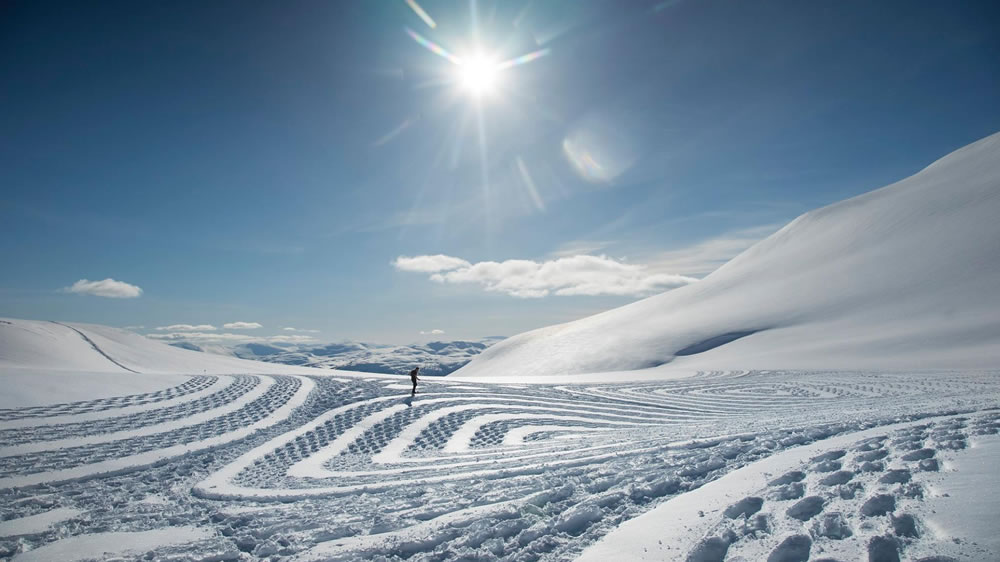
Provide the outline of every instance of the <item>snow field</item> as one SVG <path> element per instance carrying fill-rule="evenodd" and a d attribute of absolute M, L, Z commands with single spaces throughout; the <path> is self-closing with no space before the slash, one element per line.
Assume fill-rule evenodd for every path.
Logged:
<path fill-rule="evenodd" d="M 981 560 L 996 559 L 1000 551 L 969 539 L 994 536 L 968 533 L 969 517 L 949 517 L 956 534 L 934 531 L 937 510 L 929 507 L 935 496 L 949 497 L 945 489 L 958 483 L 974 482 L 981 492 L 997 486 L 997 475 L 944 468 L 954 456 L 961 458 L 968 443 L 985 435 L 999 444 L 1000 413 L 994 410 L 976 416 L 950 415 L 852 433 L 780 453 L 736 471 L 696 491 L 674 499 L 622 526 L 585 551 L 580 561 L 605 560 L 614 555 L 636 560 L 674 559 L 701 562 L 732 560 L 804 561 L 809 560 Z M 997 503 L 986 500 L 985 505 L 995 513 Z M 994 520 L 991 531 L 1000 530 Z"/>
<path fill-rule="evenodd" d="M 230 387 L 236 387 L 245 381 L 246 392 L 227 393 L 225 389 L 213 396 L 229 399 L 215 403 L 209 396 L 206 404 L 216 404 L 217 408 L 204 410 L 205 400 L 196 400 L 143 414 L 147 425 L 130 430 L 124 425 L 135 420 L 130 416 L 122 419 L 108 418 L 105 422 L 53 425 L 40 421 L 41 433 L 40 439 L 0 448 L 0 487 L 20 487 L 89 477 L 101 474 L 127 471 L 205 448 L 214 447 L 245 437 L 253 432 L 281 421 L 307 398 L 313 384 L 311 379 L 294 376 L 266 376 L 249 375 L 239 377 Z M 16 430 L 22 435 L 32 435 L 32 427 L 23 427 Z M 69 434 L 78 433 L 75 438 L 61 438 L 63 429 Z M 61 437 L 54 440 L 45 440 L 53 436 Z"/>
<path fill-rule="evenodd" d="M 769 485 L 778 474 L 722 506 L 721 511 L 746 498 L 761 498 L 757 513 L 752 499 L 731 510 L 736 519 L 709 513 L 712 525 L 676 548 L 686 556 L 699 540 L 722 537 L 731 560 L 767 558 L 787 536 L 808 535 L 811 551 L 864 553 L 871 538 L 885 535 L 887 516 L 860 514 L 864 502 L 883 493 L 897 498 L 895 519 L 912 514 L 919 538 L 894 536 L 902 553 L 924 552 L 940 544 L 927 529 L 933 524 L 903 491 L 918 484 L 928 498 L 939 485 L 925 479 L 949 474 L 949 456 L 977 433 L 995 433 L 1000 426 L 993 412 L 998 402 L 996 373 L 889 374 L 850 372 L 736 372 L 669 381 L 575 385 L 454 385 L 423 381 L 416 396 L 377 379 L 247 375 L 200 377 L 157 395 L 9 411 L 7 422 L 28 424 L 1 430 L 0 522 L 29 532 L 0 538 L 0 556 L 67 551 L 74 543 L 94 545 L 123 533 L 200 532 L 182 544 L 150 542 L 150 558 L 212 560 L 284 557 L 304 560 L 361 558 L 559 560 L 572 558 L 616 528 L 670 498 L 684 498 L 702 486 L 753 463 L 848 436 L 840 457 L 796 459 L 785 472 L 801 471 L 801 481 Z M 830 513 L 842 513 L 853 535 L 838 542 L 829 536 L 839 523 Z M 807 514 L 818 505 L 793 506 L 812 495 L 824 498 L 820 510 L 803 521 L 786 513 Z M 857 431 L 878 431 L 882 441 L 858 442 Z M 753 526 L 759 514 L 767 514 L 768 533 Z M 853 499 L 840 498 L 840 491 L 861 484 Z M 917 433 L 881 426 L 909 422 Z M 55 449 L 52 444 L 75 438 L 79 444 Z"/>
<path fill-rule="evenodd" d="M 165 389 L 153 392 L 40 406 L 0 409 L 0 427 L 7 428 L 43 423 L 62 423 L 62 416 L 81 416 L 95 412 L 99 418 L 106 411 L 114 409 L 137 408 L 144 406 L 159 408 L 162 402 L 177 398 L 184 399 L 209 387 L 219 380 L 215 377 L 190 377 L 185 383 Z M 27 423 L 17 424 L 10 422 L 15 421 L 28 420 Z M 45 422 L 39 422 L 36 418 L 45 418 Z"/>

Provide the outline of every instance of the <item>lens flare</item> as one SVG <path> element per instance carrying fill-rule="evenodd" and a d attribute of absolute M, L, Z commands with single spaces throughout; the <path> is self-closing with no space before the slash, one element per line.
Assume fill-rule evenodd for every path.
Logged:
<path fill-rule="evenodd" d="M 528 63 L 538 59 L 549 54 L 550 50 L 549 48 L 537 50 L 532 52 L 503 62 L 498 64 L 497 67 L 500 70 L 506 69 L 511 67 Z"/>
<path fill-rule="evenodd" d="M 442 47 L 419 34 L 408 27 L 405 27 L 405 32 L 417 43 L 433 53 L 444 58 L 454 64 L 461 64 L 461 59 L 457 57 Z"/>

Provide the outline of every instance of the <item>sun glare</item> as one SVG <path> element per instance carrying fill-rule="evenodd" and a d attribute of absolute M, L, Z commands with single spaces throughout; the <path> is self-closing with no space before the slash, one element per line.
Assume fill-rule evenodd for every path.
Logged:
<path fill-rule="evenodd" d="M 493 90 L 496 85 L 500 67 L 496 62 L 483 55 L 476 55 L 461 59 L 457 69 L 459 82 L 463 89 L 476 96 L 487 94 Z"/>

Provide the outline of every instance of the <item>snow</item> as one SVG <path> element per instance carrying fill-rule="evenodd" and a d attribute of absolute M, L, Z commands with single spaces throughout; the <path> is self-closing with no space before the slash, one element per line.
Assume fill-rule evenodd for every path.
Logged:
<path fill-rule="evenodd" d="M 208 530 L 193 527 L 176 527 L 168 529 L 160 529 L 137 532 L 122 532 L 100 533 L 66 538 L 14 557 L 17 562 L 60 560 L 66 562 L 116 556 L 135 556 L 144 552 L 173 545 L 181 545 L 209 537 Z"/>
<path fill-rule="evenodd" d="M 578 331 L 603 347 L 615 371 L 566 374 L 561 368 L 597 369 L 596 357 L 574 349 L 572 340 L 522 337 L 484 360 L 523 380 L 422 379 L 414 396 L 404 378 L 266 364 L 183 350 L 102 326 L 11 320 L 0 322 L 0 493 L 0 559 L 305 560 L 508 560 L 514 562 L 584 559 L 753 560 L 922 560 L 938 555 L 963 560 L 999 560 L 997 460 L 1000 448 L 1000 370 L 962 368 L 990 361 L 996 333 L 987 321 L 981 334 L 950 339 L 943 334 L 994 313 L 992 296 L 975 283 L 992 281 L 993 260 L 968 266 L 979 281 L 954 273 L 945 285 L 937 272 L 890 283 L 876 276 L 855 292 L 831 275 L 821 298 L 782 287 L 792 303 L 812 302 L 793 323 L 780 301 L 746 307 L 744 291 L 763 299 L 781 277 L 772 266 L 813 283 L 825 260 L 795 253 L 802 236 L 833 252 L 834 261 L 862 266 L 868 247 L 853 245 L 868 224 L 857 216 L 877 211 L 933 249 L 910 218 L 928 221 L 924 208 L 889 191 L 813 215 L 731 264 L 739 275 L 704 281 L 703 305 L 668 295 L 608 315 L 640 323 L 635 326 L 595 319 L 542 332 Z M 941 202 L 935 228 L 955 245 L 942 260 L 953 266 L 992 247 L 959 245 L 950 213 L 962 211 L 967 229 L 989 234 L 978 208 L 992 208 L 995 188 L 970 207 L 968 189 L 947 186 L 959 207 Z M 863 360 L 865 346 L 883 346 L 887 363 L 928 360 L 920 370 L 890 371 L 870 367 L 838 370 L 835 349 L 846 363 Z M 731 349 L 746 351 L 746 361 L 815 359 L 821 370 L 760 370 L 740 365 Z M 769 310 L 786 325 L 733 340 L 744 321 Z M 839 332 L 805 343 L 801 334 L 856 322 L 874 323 L 849 339 Z M 980 161 L 985 144 L 957 153 L 975 178 L 996 166 Z M 654 335 L 668 348 L 669 365 L 632 372 L 664 349 L 652 345 Z M 563 351 L 528 361 L 533 342 L 558 344 Z M 852 226 L 825 238 L 808 224 L 838 231 L 830 217 L 852 217 Z M 694 311 L 706 312 L 695 333 L 673 323 Z M 952 156 L 925 171 L 959 178 Z M 878 235 L 894 252 L 906 250 L 905 236 Z M 663 301 L 678 305 L 660 321 L 649 306 Z M 929 367 L 968 350 L 974 354 L 945 369 Z M 735 361 L 732 368 L 701 369 L 694 361 Z M 768 355 L 760 337 L 788 344 Z M 726 320 L 712 307 L 741 304 Z M 928 322 L 946 304 L 956 313 Z M 938 338 L 916 350 L 915 336 Z M 973 297 L 982 305 L 981 318 L 968 308 Z M 896 314 L 915 314 L 905 330 Z M 899 302 L 884 297 L 892 284 Z M 928 299 L 923 313 L 912 297 Z"/>
<path fill-rule="evenodd" d="M 164 344 L 127 331 L 100 325 L 50 322 L 4 318 L 0 318 L 0 373 L 68 371 L 73 372 L 106 373 L 178 374 L 289 373 L 314 374 L 324 372 L 313 369 L 246 360 L 187 350 Z"/>
<path fill-rule="evenodd" d="M 127 416 L 164 408 L 174 407 L 193 401 L 205 399 L 231 386 L 236 379 L 232 377 L 217 377 L 194 380 L 190 377 L 181 375 L 159 375 L 138 377 L 113 373 L 109 374 L 75 373 L 68 372 L 48 373 L 33 372 L 27 380 L 19 380 L 14 376 L 4 376 L 5 381 L 13 387 L 7 401 L 0 400 L 0 404 L 6 407 L 39 405 L 51 402 L 54 395 L 69 402 L 68 398 L 96 400 L 113 397 L 115 393 L 129 392 L 133 398 L 118 396 L 113 409 L 114 416 Z M 56 415 L 52 412 L 40 419 L 27 417 L 0 421 L 0 430 L 43 425 L 55 425 L 103 420 L 112 408 L 101 408 L 93 403 L 74 410 L 64 407 L 62 415 Z"/>
<path fill-rule="evenodd" d="M 110 398 L 116 396 L 150 394 L 163 391 L 186 382 L 189 377 L 182 375 L 154 375 L 137 377 L 129 373 L 116 373 L 0 367 L 0 382 L 5 390 L 0 395 L 0 408 L 19 408 L 44 405 L 61 402 L 74 402 Z"/>
<path fill-rule="evenodd" d="M 453 375 L 468 380 L 526 379 L 540 376 L 642 370 L 668 375 L 675 370 L 792 369 L 989 369 L 1000 364 L 1000 289 L 1000 224 L 1000 132 L 954 152 L 911 177 L 878 190 L 804 214 L 697 283 L 577 321 L 520 334 L 490 347 Z"/>
<path fill-rule="evenodd" d="M 789 474 L 824 453 L 835 452 L 866 439 L 883 435 L 894 430 L 914 427 L 927 422 L 922 421 L 890 425 L 839 436 L 806 446 L 787 450 L 732 472 L 691 492 L 676 497 L 662 504 L 655 509 L 627 522 L 584 551 L 578 560 L 582 562 L 597 562 L 614 559 L 645 560 L 684 559 L 695 544 L 725 545 L 725 551 L 731 547 L 726 536 L 706 537 L 723 519 L 738 519 L 737 512 L 744 519 L 751 519 L 740 510 L 726 511 L 734 506 L 744 506 L 747 499 L 760 500 L 756 493 L 762 490 L 775 489 L 797 478 L 781 480 L 780 475 Z M 789 511 L 803 511 L 803 507 L 813 499 L 819 500 L 815 512 L 811 510 L 798 517 L 807 521 L 822 512 L 839 513 L 840 506 L 828 505 L 817 495 L 796 501 L 786 500 L 781 504 L 792 503 Z M 754 544 L 753 555 L 747 559 L 762 560 L 767 558 L 768 552 L 760 547 L 774 546 L 770 540 L 766 544 Z M 769 501 L 753 501 L 753 516 Z M 705 539 L 719 538 L 716 542 Z M 998 506 L 992 501 L 994 510 Z M 849 559 L 860 559 L 859 555 Z"/>
<path fill-rule="evenodd" d="M 912 516 L 914 529 L 945 525 L 906 493 L 912 483 L 923 485 L 928 506 L 934 489 L 958 489 L 965 454 L 974 454 L 980 441 L 1000 431 L 998 373 L 739 372 L 674 380 L 551 385 L 421 384 L 415 397 L 380 378 L 250 374 L 190 377 L 195 384 L 142 401 L 110 399 L 3 411 L 0 433 L 0 517 L 14 525 L 38 516 L 37 532 L 0 541 L 0 555 L 57 558 L 68 552 L 97 557 L 148 536 L 152 543 L 117 556 L 206 559 L 279 556 L 302 560 L 375 558 L 448 559 L 567 559 L 670 498 L 690 498 L 708 513 L 706 532 L 681 535 L 670 546 L 679 554 L 695 550 L 697 541 L 752 526 L 721 515 L 744 497 L 762 497 L 761 513 L 771 514 L 769 534 L 724 536 L 726 549 L 750 559 L 803 547 L 801 538 L 781 547 L 786 538 L 809 534 L 812 548 L 840 549 L 854 559 L 889 527 L 889 515 L 860 516 L 865 501 L 882 493 L 893 497 L 902 530 Z M 800 483 L 776 484 L 785 499 L 774 499 L 767 480 L 746 478 L 741 471 L 764 458 L 803 474 Z M 734 471 L 746 490 L 703 501 L 697 494 Z M 926 552 L 952 544 L 952 531 L 907 539 L 906 552 Z M 781 515 L 804 497 L 823 496 L 819 511 L 805 522 Z M 849 501 L 825 498 L 856 481 L 865 483 L 865 491 Z M 963 551 L 985 552 L 989 546 L 972 536 Z M 815 459 L 816 454 L 839 448 L 849 450 L 843 457 Z M 849 527 L 852 533 L 839 548 L 830 537 Z M 854 475 L 845 484 L 823 483 L 847 471 Z M 870 448 L 863 441 L 869 434 L 886 437 Z M 942 463 L 939 472 L 923 470 L 928 460 Z M 857 519 L 878 521 L 869 531 Z M 752 501 L 730 513 L 752 511 Z M 838 520 L 832 513 L 850 513 L 853 519 Z M 901 484 L 904 468 L 913 480 Z"/>
<path fill-rule="evenodd" d="M 0 537 L 35 534 L 46 531 L 54 525 L 81 515 L 83 511 L 73 508 L 59 508 L 34 515 L 0 522 Z"/>
<path fill-rule="evenodd" d="M 999 482 L 995 467 L 1000 453 L 1000 440 L 994 435 L 976 441 L 978 446 L 952 455 L 956 469 L 947 473 L 919 472 L 915 456 L 906 454 L 905 445 L 912 443 L 914 434 L 933 427 L 964 428 L 964 418 L 952 416 L 950 420 L 929 424 L 927 420 L 888 425 L 836 437 L 779 453 L 730 473 L 694 491 L 678 496 L 627 522 L 581 553 L 580 562 L 620 559 L 637 560 L 690 559 L 775 559 L 797 548 L 841 559 L 863 559 L 884 544 L 894 553 L 903 545 L 914 558 L 944 555 L 983 560 L 1000 558 L 998 503 L 994 492 Z M 824 463 L 842 463 L 845 458 L 863 459 L 873 451 L 881 459 L 892 459 L 902 468 L 836 472 L 846 478 L 824 477 Z M 831 490 L 836 493 L 803 497 L 805 488 L 788 496 L 786 486 L 801 479 L 810 490 Z M 902 430 L 911 430 L 901 438 L 889 441 Z M 780 537 L 800 537 L 787 545 Z M 921 539 L 923 526 L 934 531 Z M 942 452 L 929 450 L 932 457 Z"/>
<path fill-rule="evenodd" d="M 222 416 L 204 416 L 197 420 L 202 425 L 208 423 L 213 427 L 214 433 L 171 445 L 170 434 L 197 424 L 160 423 L 151 431 L 123 429 L 118 441 L 113 441 L 105 435 L 80 437 L 78 445 L 70 439 L 59 444 L 62 449 L 81 447 L 108 442 L 113 448 L 107 451 L 103 460 L 96 460 L 70 467 L 24 473 L 18 469 L 13 476 L 0 477 L 0 487 L 23 487 L 84 479 L 95 476 L 127 473 L 151 466 L 172 458 L 179 457 L 201 450 L 214 448 L 241 439 L 279 423 L 306 400 L 314 386 L 313 380 L 302 377 L 287 377 L 280 383 L 294 391 L 283 392 L 284 400 L 264 394 L 242 408 L 226 408 Z M 163 445 L 134 454 L 126 454 L 128 450 L 116 447 L 122 441 L 136 441 L 146 436 L 150 437 L 154 444 Z M 22 463 L 34 457 L 23 453 L 17 446 L 0 448 L 0 460 L 7 457 L 7 451 L 14 449 L 17 454 L 10 456 L 10 463 Z M 260 407 L 253 403 L 266 402 L 274 411 L 263 410 L 266 415 L 253 417 L 242 411 L 251 408 Z M 35 453 L 54 450 L 47 441 L 27 446 Z M 221 419 L 225 424 L 215 423 Z"/>
<path fill-rule="evenodd" d="M 89 343 L 67 327 L 56 323 L 0 318 L 0 369 L 6 370 L 11 368 L 24 369 L 65 370 L 89 372 L 122 372 L 121 368 L 115 366 L 94 351 Z"/>
<path fill-rule="evenodd" d="M 263 378 L 254 384 L 252 389 L 217 407 L 200 412 L 187 415 L 177 420 L 143 428 L 127 428 L 119 431 L 81 437 L 74 437 L 44 441 L 0 448 L 0 458 L 58 449 L 71 446 L 75 447 L 139 437 L 172 431 L 192 426 L 238 411 L 246 405 L 261 398 L 274 383 L 272 378 Z"/>
<path fill-rule="evenodd" d="M 994 434 L 973 439 L 969 449 L 956 457 L 944 475 L 928 484 L 930 492 L 927 502 L 927 516 L 925 522 L 940 543 L 949 544 L 948 550 L 955 550 L 954 555 L 978 553 L 990 553 L 990 557 L 1000 559 L 1000 507 L 994 493 L 1000 486 L 1000 438 Z"/>

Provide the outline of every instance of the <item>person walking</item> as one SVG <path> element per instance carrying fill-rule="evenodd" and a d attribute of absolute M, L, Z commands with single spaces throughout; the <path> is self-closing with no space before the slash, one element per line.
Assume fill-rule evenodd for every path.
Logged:
<path fill-rule="evenodd" d="M 415 395 L 417 386 L 418 376 L 419 367 L 417 367 L 412 370 L 408 373 L 411 379 L 412 384 L 412 388 L 411 395 Z"/>

